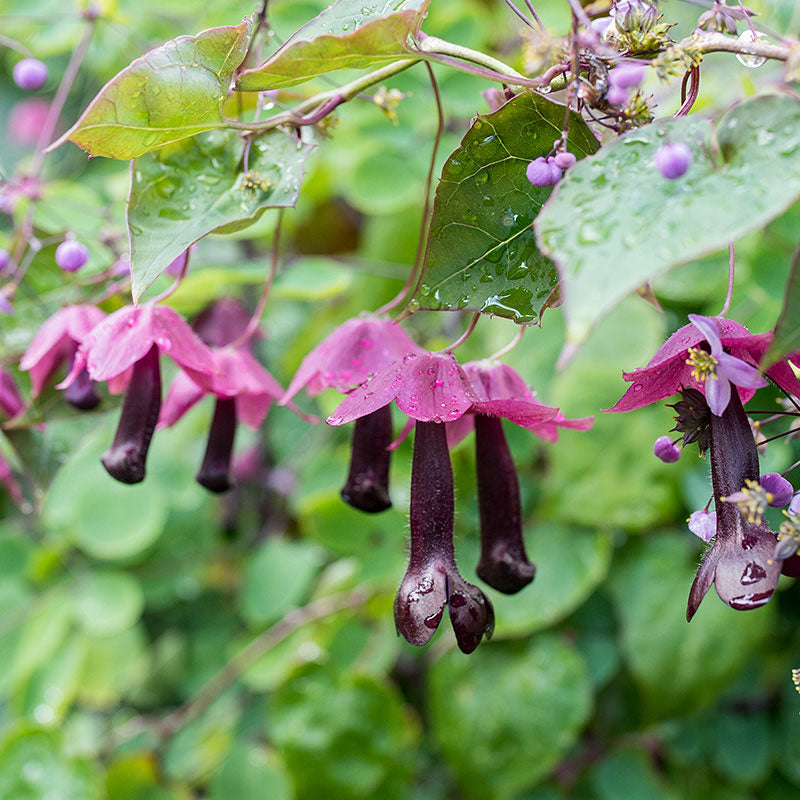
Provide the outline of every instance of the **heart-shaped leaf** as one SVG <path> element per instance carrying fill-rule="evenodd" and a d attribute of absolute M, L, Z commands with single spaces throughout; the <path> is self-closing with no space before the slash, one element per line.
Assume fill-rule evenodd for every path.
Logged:
<path fill-rule="evenodd" d="M 516 97 L 490 115 L 478 116 L 459 146 L 446 161 L 436 193 L 425 270 L 420 288 L 412 302 L 425 309 L 468 309 L 510 318 L 520 323 L 535 322 L 557 284 L 555 264 L 539 252 L 531 224 L 552 190 L 533 186 L 526 177 L 526 166 L 535 158 L 548 155 L 562 132 L 566 108 L 541 96 L 527 92 Z M 569 150 L 580 158 L 598 149 L 596 137 L 576 114 L 570 115 Z"/>
<path fill-rule="evenodd" d="M 136 301 L 165 268 L 190 245 L 210 232 L 228 233 L 245 228 L 256 221 L 267 208 L 293 206 L 298 196 L 305 158 L 314 145 L 302 142 L 281 131 L 273 130 L 254 138 L 249 152 L 247 172 L 243 166 L 244 141 L 237 132 L 220 130 L 209 132 L 140 157 L 133 162 L 131 191 L 128 209 L 128 226 L 131 245 L 132 295 Z"/>
<path fill-rule="evenodd" d="M 585 340 L 594 324 L 632 290 L 674 267 L 725 247 L 730 242 L 765 225 L 800 197 L 800 103 L 787 95 L 762 96 L 736 106 L 719 121 L 715 141 L 711 122 L 694 117 L 666 120 L 629 133 L 574 168 L 539 215 L 535 226 L 540 247 L 556 261 L 561 275 L 568 341 L 575 345 Z M 672 181 L 662 177 L 652 161 L 658 148 L 667 142 L 684 142 L 692 149 L 692 164 L 685 175 Z"/>
<path fill-rule="evenodd" d="M 416 34 L 429 4 L 429 0 L 338 0 L 297 32 L 265 62 L 256 68 L 243 71 L 236 87 L 243 91 L 259 91 L 293 86 L 334 70 L 360 68 L 408 56 L 407 43 L 409 36 Z"/>
<path fill-rule="evenodd" d="M 93 155 L 121 159 L 133 158 L 168 144 L 224 125 L 222 110 L 234 71 L 241 63 L 246 53 L 250 25 L 245 20 L 241 25 L 212 28 L 191 36 L 180 36 L 136 59 L 107 83 L 72 128 L 51 147 L 56 147 L 68 139 Z"/>

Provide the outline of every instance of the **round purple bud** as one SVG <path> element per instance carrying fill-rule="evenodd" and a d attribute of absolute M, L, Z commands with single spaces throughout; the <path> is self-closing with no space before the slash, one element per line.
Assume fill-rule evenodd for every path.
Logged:
<path fill-rule="evenodd" d="M 538 157 L 527 165 L 526 172 L 526 176 L 533 186 L 540 187 L 550 186 L 553 182 L 551 168 L 544 157 Z"/>
<path fill-rule="evenodd" d="M 606 96 L 607 101 L 612 105 L 619 106 L 627 105 L 628 99 L 628 91 L 620 86 L 612 85 L 608 90 Z"/>
<path fill-rule="evenodd" d="M 562 171 L 560 167 L 555 163 L 555 159 L 553 156 L 549 156 L 546 161 L 551 173 L 551 184 L 554 185 L 558 183 L 561 179 L 562 175 Z"/>
<path fill-rule="evenodd" d="M 14 311 L 12 303 L 4 293 L 0 291 L 0 314 L 13 315 Z"/>
<path fill-rule="evenodd" d="M 27 58 L 18 62 L 13 69 L 13 81 L 21 88 L 27 90 L 37 90 L 43 86 L 47 80 L 48 72 L 46 65 L 37 59 L 31 58 Z"/>
<path fill-rule="evenodd" d="M 0 275 L 6 270 L 10 260 L 10 256 L 7 250 L 0 248 Z"/>
<path fill-rule="evenodd" d="M 66 240 L 60 244 L 56 250 L 55 259 L 58 266 L 62 269 L 69 272 L 74 272 L 80 269 L 87 261 L 89 256 L 89 252 L 85 245 L 75 240 Z"/>
<path fill-rule="evenodd" d="M 793 498 L 794 490 L 790 482 L 779 474 L 774 473 L 766 473 L 761 476 L 760 483 L 763 489 L 768 493 L 772 495 L 772 501 L 768 504 L 773 507 L 782 507 L 788 504 Z"/>
<path fill-rule="evenodd" d="M 609 73 L 609 80 L 612 85 L 624 89 L 628 89 L 638 86 L 644 78 L 645 70 L 643 66 L 631 64 L 623 64 L 612 69 Z"/>
<path fill-rule="evenodd" d="M 687 172 L 692 160 L 692 153 L 688 145 L 682 142 L 672 142 L 661 146 L 655 153 L 654 160 L 656 166 L 660 173 L 666 178 L 671 180 L 681 177 Z"/>
<path fill-rule="evenodd" d="M 577 157 L 572 153 L 564 151 L 565 152 L 560 152 L 555 155 L 554 160 L 555 165 L 562 169 L 570 169 L 577 161 Z"/>
<path fill-rule="evenodd" d="M 666 463 L 673 463 L 679 460 L 682 451 L 672 441 L 669 436 L 663 435 L 654 442 L 653 450 L 656 457 Z"/>

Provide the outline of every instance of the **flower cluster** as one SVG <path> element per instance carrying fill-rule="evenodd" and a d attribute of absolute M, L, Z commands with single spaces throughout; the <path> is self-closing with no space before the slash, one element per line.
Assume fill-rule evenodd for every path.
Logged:
<path fill-rule="evenodd" d="M 679 460 L 683 446 L 696 442 L 702 454 L 709 450 L 715 510 L 697 510 L 689 517 L 689 529 L 704 541 L 714 541 L 705 554 L 690 591 L 687 619 L 692 617 L 713 582 L 720 598 L 734 609 L 758 608 L 770 599 L 782 570 L 791 575 L 798 568 L 791 505 L 786 528 L 778 539 L 764 522 L 764 512 L 767 506 L 783 507 L 792 501 L 794 491 L 789 481 L 777 473 L 760 474 L 757 442 L 743 406 L 766 381 L 757 367 L 772 341 L 772 334 L 755 335 L 733 320 L 689 315 L 690 323 L 673 334 L 645 367 L 622 375 L 632 385 L 610 412 L 630 411 L 658 401 L 680 391 L 681 398 L 675 405 L 677 438 L 659 437 L 654 444 L 654 454 L 668 464 Z M 789 395 L 800 396 L 800 386 L 788 362 L 783 360 L 769 366 L 764 374 Z"/>

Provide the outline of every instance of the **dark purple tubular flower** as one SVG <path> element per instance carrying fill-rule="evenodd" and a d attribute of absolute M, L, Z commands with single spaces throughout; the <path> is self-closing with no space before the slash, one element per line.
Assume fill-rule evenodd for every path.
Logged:
<path fill-rule="evenodd" d="M 146 458 L 161 406 L 161 383 L 158 347 L 153 343 L 144 357 L 135 363 L 116 433 L 111 446 L 101 457 L 102 464 L 111 476 L 124 483 L 133 484 L 144 480 Z"/>
<path fill-rule="evenodd" d="M 67 388 L 75 382 L 85 369 L 92 380 L 115 382 L 119 385 L 127 384 L 127 392 L 116 434 L 111 447 L 102 457 L 102 463 L 111 476 L 124 483 L 138 483 L 144 479 L 146 457 L 161 407 L 160 353 L 166 353 L 198 384 L 207 383 L 216 369 L 211 352 L 197 337 L 185 321 L 173 309 L 149 303 L 138 307 L 126 306 L 107 317 L 90 332 L 78 349 L 69 376 L 56 388 Z"/>
<path fill-rule="evenodd" d="M 394 612 L 398 632 L 410 643 L 419 646 L 426 644 L 440 624 L 445 605 L 449 606 L 449 614 L 459 648 L 466 654 L 475 650 L 484 634 L 490 638 L 494 627 L 494 615 L 491 603 L 478 588 L 464 580 L 456 566 L 453 547 L 454 487 L 445 427 L 442 423 L 417 421 L 412 471 L 410 516 L 411 544 L 409 567 L 395 599 Z"/>
<path fill-rule="evenodd" d="M 304 385 L 309 395 L 315 395 L 327 388 L 334 388 L 345 394 L 364 384 L 371 376 L 409 353 L 418 353 L 419 349 L 401 327 L 390 320 L 371 317 L 350 319 L 334 331 L 309 354 L 304 359 L 280 403 L 284 406 Z M 391 414 L 389 409 L 378 408 L 371 415 L 358 418 L 353 433 L 349 474 L 341 493 L 342 498 L 353 507 L 369 513 L 379 512 L 390 508 L 389 485 L 390 451 L 386 449 L 392 443 Z"/>
<path fill-rule="evenodd" d="M 341 491 L 341 496 L 348 504 L 365 512 L 374 513 L 386 510 L 392 505 L 388 490 L 389 484 L 390 454 L 389 446 L 393 440 L 391 410 L 388 405 L 356 420 L 352 441 L 351 461 L 347 480 Z"/>
<path fill-rule="evenodd" d="M 536 567 L 528 560 L 522 535 L 522 519 L 517 472 L 510 453 L 500 418 L 482 414 L 475 414 L 476 465 L 481 536 L 481 555 L 476 570 L 479 577 L 490 586 L 507 594 L 514 594 L 533 581 Z"/>
<path fill-rule="evenodd" d="M 235 398 L 217 397 L 203 461 L 196 477 L 197 482 L 210 491 L 217 493 L 226 491 L 231 488 L 229 476 L 237 423 Z"/>
<path fill-rule="evenodd" d="M 720 598 L 734 609 L 745 610 L 762 606 L 771 598 L 781 571 L 781 561 L 774 559 L 776 535 L 760 521 L 751 522 L 741 514 L 734 503 L 721 500 L 738 492 L 750 481 L 759 482 L 759 463 L 755 441 L 738 393 L 734 391 L 722 415 L 710 414 L 710 457 L 716 513 L 716 534 L 712 547 L 706 553 L 696 575 L 690 591 L 686 620 L 692 618 L 709 588 L 713 582 Z"/>

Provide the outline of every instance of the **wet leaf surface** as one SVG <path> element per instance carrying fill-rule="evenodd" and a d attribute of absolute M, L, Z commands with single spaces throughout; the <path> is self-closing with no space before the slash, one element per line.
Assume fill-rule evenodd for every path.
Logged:
<path fill-rule="evenodd" d="M 666 120 L 631 132 L 606 147 L 598 155 L 576 166 L 562 183 L 535 222 L 539 244 L 560 266 L 568 340 L 575 345 L 585 340 L 593 326 L 624 296 L 667 270 L 725 247 L 729 242 L 764 226 L 800 197 L 800 103 L 787 96 L 765 96 L 737 105 L 718 122 L 715 144 L 711 122 L 695 117 Z M 657 149 L 666 142 L 685 142 L 692 149 L 693 161 L 685 176 L 671 181 L 661 177 L 652 160 Z"/>
<path fill-rule="evenodd" d="M 459 146 L 446 161 L 436 193 L 425 272 L 420 289 L 412 302 L 425 309 L 474 310 L 509 318 L 520 323 L 536 322 L 558 279 L 554 264 L 538 250 L 531 224 L 553 189 L 533 187 L 524 173 L 530 160 L 550 154 L 554 140 L 560 136 L 564 121 L 564 107 L 536 94 L 521 94 L 490 115 L 478 116 Z M 580 158 L 595 151 L 599 145 L 587 126 L 573 114 L 570 123 L 569 150 Z"/>
<path fill-rule="evenodd" d="M 236 87 L 244 91 L 260 91 L 293 86 L 334 70 L 362 68 L 409 56 L 406 44 L 409 37 L 417 32 L 431 0 L 339 0 L 299 30 L 275 53 L 259 67 L 243 72 Z"/>
<path fill-rule="evenodd" d="M 209 29 L 194 36 L 180 36 L 136 59 L 107 83 L 75 124 L 56 144 L 69 140 L 93 155 L 121 159 L 133 158 L 165 145 L 223 125 L 222 107 L 229 90 L 232 74 L 244 58 L 248 36 L 248 22 L 237 25 Z"/>
<path fill-rule="evenodd" d="M 303 144 L 282 131 L 271 131 L 254 139 L 249 155 L 247 172 L 243 168 L 242 158 L 245 144 L 238 133 L 231 131 L 213 131 L 136 159 L 133 165 L 128 224 L 131 246 L 131 268 L 133 297 L 138 300 L 157 276 L 191 244 L 212 231 L 227 233 L 244 229 L 256 221 L 267 208 L 293 206 L 298 196 L 305 158 L 314 145 Z"/>

